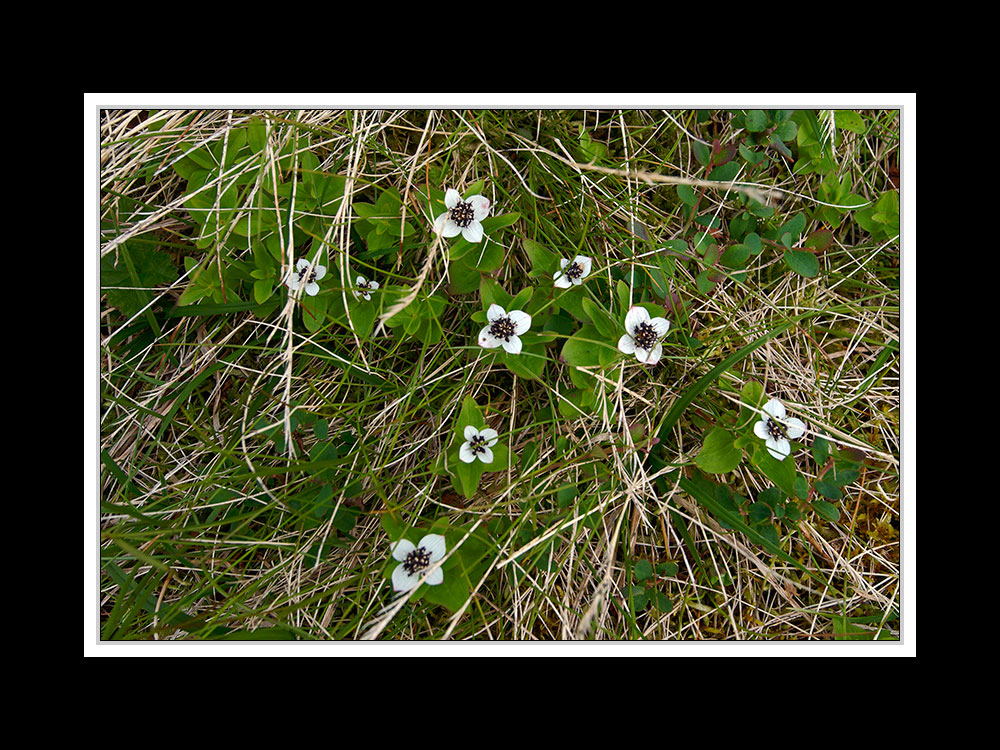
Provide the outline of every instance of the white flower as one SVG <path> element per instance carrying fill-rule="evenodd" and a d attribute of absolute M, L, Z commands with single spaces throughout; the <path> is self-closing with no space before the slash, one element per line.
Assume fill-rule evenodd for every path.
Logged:
<path fill-rule="evenodd" d="M 473 463 L 477 457 L 484 463 L 493 463 L 493 454 L 491 447 L 498 442 L 498 432 L 488 427 L 481 431 L 469 424 L 464 430 L 465 442 L 460 446 L 459 455 L 461 460 L 466 463 Z"/>
<path fill-rule="evenodd" d="M 775 459 L 782 460 L 791 453 L 790 439 L 796 439 L 804 434 L 805 424 L 797 418 L 786 418 L 786 410 L 783 404 L 777 399 L 771 398 L 761 409 L 762 418 L 754 426 L 754 432 L 757 437 L 764 439 L 768 451 Z"/>
<path fill-rule="evenodd" d="M 438 216 L 434 222 L 434 231 L 448 238 L 461 234 L 468 242 L 480 242 L 483 236 L 483 229 L 481 221 L 489 215 L 490 205 L 489 199 L 481 195 L 475 195 L 464 201 L 454 188 L 450 188 L 446 191 L 445 200 L 445 206 L 449 210 Z"/>
<path fill-rule="evenodd" d="M 437 534 L 428 534 L 421 539 L 417 547 L 406 538 L 394 543 L 390 546 L 391 556 L 401 563 L 394 570 L 391 577 L 394 591 L 408 591 L 418 583 L 425 569 L 443 558 L 446 551 L 445 537 Z M 437 585 L 443 582 L 443 570 L 439 567 L 429 574 L 425 582 L 429 585 Z"/>
<path fill-rule="evenodd" d="M 291 291 L 296 291 L 300 286 L 304 285 L 304 289 L 307 294 L 314 297 L 319 291 L 319 286 L 316 282 L 324 277 L 326 273 L 326 267 L 319 265 L 312 265 L 306 258 L 300 258 L 296 264 L 295 270 L 290 270 L 286 280 L 286 284 Z"/>
<path fill-rule="evenodd" d="M 513 311 L 507 314 L 502 307 L 492 303 L 487 312 L 487 318 L 490 324 L 482 329 L 478 338 L 479 345 L 488 348 L 495 348 L 501 345 L 505 351 L 511 354 L 518 354 L 522 348 L 522 343 L 519 337 L 530 328 L 532 317 L 523 311 Z"/>
<path fill-rule="evenodd" d="M 580 285 L 585 277 L 590 274 L 592 263 L 591 258 L 578 255 L 571 262 L 564 259 L 560 259 L 561 271 L 557 271 L 553 277 L 555 286 L 561 288 L 568 288 L 574 285 Z"/>
<path fill-rule="evenodd" d="M 632 306 L 625 317 L 625 326 L 627 333 L 620 338 L 618 344 L 618 349 L 625 354 L 634 354 L 639 361 L 651 365 L 659 361 L 662 353 L 662 338 L 666 335 L 669 328 L 669 322 L 663 317 L 651 318 L 647 310 L 642 307 Z"/>
<path fill-rule="evenodd" d="M 379 289 L 379 285 L 378 282 L 373 280 L 369 281 L 359 274 L 356 278 L 356 287 L 353 291 L 355 297 L 362 297 L 366 300 L 370 300 L 371 298 L 370 292 Z"/>

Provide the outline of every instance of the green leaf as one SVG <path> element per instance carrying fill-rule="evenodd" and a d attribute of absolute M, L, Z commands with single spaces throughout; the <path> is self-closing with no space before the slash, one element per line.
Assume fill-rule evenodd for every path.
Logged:
<path fill-rule="evenodd" d="M 652 577 L 654 573 L 651 563 L 645 559 L 636 561 L 633 570 L 636 580 L 643 581 Z"/>
<path fill-rule="evenodd" d="M 525 239 L 522 243 L 522 247 L 528 256 L 533 271 L 538 274 L 542 275 L 551 276 L 557 270 L 558 262 L 558 256 L 553 252 L 538 243 L 531 240 Z"/>
<path fill-rule="evenodd" d="M 468 294 L 480 287 L 481 273 L 477 268 L 469 266 L 464 258 L 459 260 L 451 262 L 449 266 L 450 292 L 457 295 Z"/>
<path fill-rule="evenodd" d="M 833 483 L 822 480 L 817 480 L 814 485 L 817 492 L 827 499 L 834 500 L 838 500 L 842 498 L 843 494 L 839 487 Z"/>
<path fill-rule="evenodd" d="M 132 317 L 148 304 L 153 294 L 145 289 L 172 283 L 178 278 L 178 272 L 169 255 L 144 244 L 133 243 L 124 243 L 119 247 L 116 260 L 115 253 L 110 253 L 102 259 L 100 264 L 101 284 L 107 296 L 109 307 L 118 307 L 124 316 Z M 134 289 L 126 288 L 120 289 L 107 287 L 139 287 Z"/>
<path fill-rule="evenodd" d="M 561 353 L 562 358 L 569 366 L 570 378 L 578 388 L 593 388 L 597 383 L 596 379 L 591 375 L 575 368 L 579 366 L 591 368 L 600 368 L 600 350 L 610 346 L 594 325 L 585 325 L 572 336 L 565 341 Z"/>
<path fill-rule="evenodd" d="M 478 460 L 468 463 L 461 461 L 456 452 L 452 467 L 453 484 L 458 491 L 467 499 L 471 499 L 477 491 L 479 482 L 484 470 L 484 464 Z"/>
<path fill-rule="evenodd" d="M 781 123 L 775 130 L 773 135 L 777 136 L 781 141 L 787 142 L 795 139 L 797 134 L 798 127 L 796 123 L 790 120 Z"/>
<path fill-rule="evenodd" d="M 676 577 L 679 571 L 679 565 L 675 562 L 667 561 L 656 565 L 656 572 L 661 575 L 668 577 Z"/>
<path fill-rule="evenodd" d="M 840 514 L 838 508 L 833 504 L 826 501 L 817 499 L 812 501 L 811 505 L 813 509 L 819 516 L 828 521 L 835 522 L 839 520 Z"/>
<path fill-rule="evenodd" d="M 255 301 L 259 304 L 263 304 L 270 296 L 273 290 L 273 284 L 271 280 L 265 279 L 254 281 L 253 291 Z"/>
<path fill-rule="evenodd" d="M 739 146 L 739 153 L 746 161 L 755 166 L 759 165 L 767 159 L 765 154 L 756 152 L 748 148 L 742 143 Z"/>
<path fill-rule="evenodd" d="M 266 144 L 266 136 L 267 130 L 266 125 L 260 118 L 254 118 L 248 125 L 248 142 L 252 150 L 256 153 L 260 153 L 264 148 Z"/>
<path fill-rule="evenodd" d="M 832 245 L 833 241 L 833 235 L 831 231 L 826 229 L 821 229 L 810 234 L 803 244 L 806 247 L 810 248 L 816 253 L 822 253 Z"/>
<path fill-rule="evenodd" d="M 861 134 L 865 132 L 866 128 L 862 119 L 857 113 L 849 110 L 836 110 L 834 113 L 834 121 L 837 128 Z"/>
<path fill-rule="evenodd" d="M 716 474 L 732 472 L 739 464 L 742 459 L 743 451 L 734 444 L 734 436 L 728 431 L 720 427 L 715 427 L 705 437 L 702 447 L 694 462 L 705 472 Z"/>
<path fill-rule="evenodd" d="M 480 283 L 480 294 L 484 310 L 488 310 L 491 304 L 499 304 L 505 311 L 509 311 L 511 302 L 513 298 L 502 288 L 498 282 L 491 278 L 487 277 L 483 277 Z"/>
<path fill-rule="evenodd" d="M 806 224 L 806 219 L 804 213 L 796 213 L 790 220 L 783 225 L 780 231 L 782 233 L 788 233 L 792 235 L 793 240 L 797 239 L 801 235 L 805 228 Z"/>
<path fill-rule="evenodd" d="M 812 448 L 812 452 L 814 460 L 818 466 L 822 466 L 830 454 L 830 445 L 826 438 L 822 437 L 816 437 L 813 442 Z"/>
<path fill-rule="evenodd" d="M 761 110 L 749 110 L 745 116 L 745 127 L 750 132 L 761 132 L 766 128 L 767 122 L 767 115 Z"/>
<path fill-rule="evenodd" d="M 817 276 L 819 272 L 819 263 L 816 257 L 812 253 L 803 251 L 789 249 L 784 252 L 784 259 L 789 268 L 802 276 L 811 278 Z"/>
<path fill-rule="evenodd" d="M 645 609 L 648 604 L 649 598 L 647 591 L 643 586 L 631 586 L 632 611 L 638 613 Z"/>
<path fill-rule="evenodd" d="M 761 415 L 760 410 L 763 399 L 763 387 L 758 381 L 750 380 L 745 383 L 741 390 L 741 400 L 744 405 L 741 409 L 741 413 L 740 430 L 748 430 L 752 436 L 753 424 L 759 420 Z"/>
<path fill-rule="evenodd" d="M 314 333 L 321 329 L 327 320 L 327 316 L 326 312 L 329 299 L 329 295 L 321 295 L 313 297 L 304 296 L 300 302 L 303 324 L 310 333 Z"/>
<path fill-rule="evenodd" d="M 650 594 L 652 603 L 655 608 L 661 612 L 669 612 L 673 606 L 671 598 L 655 589 Z"/>
<path fill-rule="evenodd" d="M 697 201 L 697 196 L 693 188 L 689 185 L 679 184 L 676 189 L 679 197 L 682 202 L 692 207 L 696 205 Z"/>
<path fill-rule="evenodd" d="M 603 310 L 600 306 L 588 297 L 584 297 L 581 301 L 583 309 L 591 320 L 600 335 L 609 340 L 616 340 L 619 336 L 617 325 L 607 312 Z"/>
<path fill-rule="evenodd" d="M 530 380 L 541 380 L 547 359 L 544 346 L 539 344 L 523 344 L 521 352 L 515 355 L 497 349 L 498 354 L 508 369 L 516 375 Z"/>
<path fill-rule="evenodd" d="M 712 169 L 711 173 L 707 177 L 708 180 L 719 181 L 732 181 L 740 171 L 740 165 L 737 161 L 732 161 Z"/>
<path fill-rule="evenodd" d="M 797 475 L 794 459 L 790 455 L 783 460 L 775 459 L 769 452 L 763 442 L 759 442 L 755 447 L 751 461 L 758 468 L 787 495 L 791 496 L 795 494 L 794 484 Z"/>
<path fill-rule="evenodd" d="M 722 264 L 731 269 L 740 269 L 744 268 L 752 252 L 748 245 L 742 244 L 735 244 L 728 247 L 723 253 L 721 257 Z"/>

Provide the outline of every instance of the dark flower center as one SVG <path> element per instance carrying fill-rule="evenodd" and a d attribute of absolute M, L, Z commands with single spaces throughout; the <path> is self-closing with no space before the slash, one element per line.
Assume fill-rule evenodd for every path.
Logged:
<path fill-rule="evenodd" d="M 511 336 L 515 335 L 515 324 L 507 317 L 502 317 L 492 323 L 489 329 L 489 333 L 495 338 L 509 341 Z"/>
<path fill-rule="evenodd" d="M 474 219 L 474 209 L 471 202 L 464 202 L 460 201 L 457 205 L 450 210 L 449 216 L 452 221 L 461 228 L 465 228 L 469 226 Z"/>
<path fill-rule="evenodd" d="M 430 563 L 430 555 L 423 547 L 419 547 L 408 554 L 403 564 L 404 570 L 411 575 L 413 575 L 426 568 Z"/>
<path fill-rule="evenodd" d="M 583 273 L 583 267 L 575 261 L 568 266 L 566 268 L 564 272 L 566 276 L 572 280 L 582 277 Z"/>
<path fill-rule="evenodd" d="M 659 337 L 652 325 L 648 322 L 644 321 L 636 325 L 632 333 L 632 337 L 638 347 L 650 352 L 657 342 Z"/>
<path fill-rule="evenodd" d="M 469 441 L 470 447 L 473 453 L 481 453 L 485 451 L 487 439 L 481 435 L 476 435 Z"/>
<path fill-rule="evenodd" d="M 767 433 L 769 434 L 771 438 L 776 440 L 781 439 L 787 439 L 786 433 L 784 427 L 774 419 L 767 418 L 765 423 Z"/>
<path fill-rule="evenodd" d="M 358 283 L 358 289 L 364 291 L 369 291 L 371 287 L 369 281 L 363 281 Z"/>
<path fill-rule="evenodd" d="M 315 269 L 311 266 L 306 266 L 298 271 L 299 281 L 301 283 L 308 272 L 308 278 L 305 283 L 313 283 L 316 279 L 316 273 Z"/>

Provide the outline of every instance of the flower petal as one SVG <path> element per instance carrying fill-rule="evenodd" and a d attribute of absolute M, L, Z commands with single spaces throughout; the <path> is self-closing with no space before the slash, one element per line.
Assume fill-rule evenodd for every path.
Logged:
<path fill-rule="evenodd" d="M 446 208 L 451 209 L 455 207 L 461 201 L 461 197 L 457 190 L 453 188 L 447 188 L 444 201 Z"/>
<path fill-rule="evenodd" d="M 636 358 L 642 363 L 646 363 L 650 355 L 650 351 L 636 345 L 635 354 Z"/>
<path fill-rule="evenodd" d="M 570 261 L 564 258 L 560 258 L 560 267 L 561 269 L 565 269 L 570 263 Z"/>
<path fill-rule="evenodd" d="M 319 291 L 319 285 L 315 281 L 308 283 L 305 287 L 305 292 L 311 296 L 315 296 Z"/>
<path fill-rule="evenodd" d="M 470 442 L 465 442 L 460 445 L 459 454 L 460 460 L 465 463 L 474 463 L 477 454 L 472 450 Z"/>
<path fill-rule="evenodd" d="M 560 272 L 556 272 L 554 276 L 554 286 L 561 288 L 568 288 L 572 286 L 572 280 L 568 276 L 564 275 Z"/>
<path fill-rule="evenodd" d="M 391 556 L 396 560 L 401 562 L 404 561 L 409 554 L 416 549 L 415 545 L 409 540 L 405 538 L 391 544 L 390 547 Z"/>
<path fill-rule="evenodd" d="M 513 355 L 519 354 L 522 349 L 522 344 L 521 339 L 515 335 L 508 340 L 501 340 L 501 345 L 506 352 Z"/>
<path fill-rule="evenodd" d="M 462 235 L 468 242 L 477 243 L 481 241 L 484 233 L 482 224 L 475 220 L 473 220 L 468 226 L 460 230 Z"/>
<path fill-rule="evenodd" d="M 507 316 L 514 326 L 514 331 L 516 335 L 521 335 L 527 331 L 531 326 L 532 316 L 522 311 L 511 311 Z"/>
<path fill-rule="evenodd" d="M 649 321 L 650 317 L 648 311 L 642 307 L 634 306 L 629 309 L 625 319 L 625 326 L 626 330 L 629 334 L 633 334 L 637 325 L 643 322 Z"/>
<path fill-rule="evenodd" d="M 592 269 L 592 258 L 582 256 L 578 256 L 573 260 L 578 263 L 582 270 L 581 279 L 589 275 Z"/>
<path fill-rule="evenodd" d="M 470 441 L 481 433 L 475 427 L 471 425 L 467 425 L 463 431 L 463 435 L 466 441 Z"/>
<path fill-rule="evenodd" d="M 325 266 L 318 265 L 314 266 L 315 280 L 321 280 L 326 274 L 327 270 Z"/>
<path fill-rule="evenodd" d="M 369 289 L 373 291 L 379 289 L 379 283 L 373 280 L 369 282 Z"/>
<path fill-rule="evenodd" d="M 777 398 L 771 398 L 762 408 L 763 412 L 770 416 L 778 419 L 779 421 L 785 418 L 786 411 L 784 406 Z"/>
<path fill-rule="evenodd" d="M 442 236 L 446 238 L 451 238 L 460 234 L 463 230 L 456 223 L 449 219 L 448 218 L 445 222 L 441 231 Z"/>
<path fill-rule="evenodd" d="M 652 365 L 656 364 L 659 360 L 662 354 L 662 343 L 657 342 L 654 346 L 649 355 L 647 362 L 647 364 Z"/>
<path fill-rule="evenodd" d="M 788 440 L 781 438 L 776 439 L 770 438 L 764 443 L 771 455 L 779 460 L 782 460 L 790 454 L 791 448 Z"/>
<path fill-rule="evenodd" d="M 490 464 L 493 460 L 493 453 L 491 448 L 484 446 L 478 454 L 479 459 L 484 463 Z"/>
<path fill-rule="evenodd" d="M 438 585 L 443 582 L 444 576 L 443 571 L 440 567 L 430 572 L 425 582 L 426 584 L 431 586 Z"/>
<path fill-rule="evenodd" d="M 449 217 L 449 213 L 447 212 L 441 214 L 436 217 L 433 223 L 433 229 L 436 234 L 441 234 Z"/>
<path fill-rule="evenodd" d="M 491 324 L 501 318 L 507 316 L 504 308 L 494 302 L 487 310 L 487 319 Z"/>
<path fill-rule="evenodd" d="M 309 266 L 309 261 L 305 258 L 300 258 L 296 263 L 296 269 L 301 272 L 304 269 Z"/>
<path fill-rule="evenodd" d="M 661 317 L 651 318 L 649 322 L 656 334 L 658 338 L 663 338 L 668 332 L 670 324 L 665 318 Z"/>
<path fill-rule="evenodd" d="M 446 542 L 445 537 L 439 534 L 428 534 L 421 539 L 418 546 L 422 548 L 429 553 L 429 558 L 431 563 L 436 562 L 442 558 L 446 552 Z"/>
<path fill-rule="evenodd" d="M 363 276 L 359 275 L 356 278 L 356 282 L 355 282 L 357 286 L 360 286 L 366 283 L 367 280 Z"/>
<path fill-rule="evenodd" d="M 498 433 L 496 430 L 487 427 L 480 431 L 479 435 L 487 441 L 486 446 L 494 446 L 498 440 Z"/>
<path fill-rule="evenodd" d="M 393 570 L 391 580 L 395 591 L 407 591 L 413 588 L 417 584 L 418 577 L 414 576 L 407 572 L 402 563 Z"/>
<path fill-rule="evenodd" d="M 490 325 L 481 330 L 478 339 L 478 344 L 483 347 L 490 349 L 496 348 L 501 345 L 502 341 L 490 334 Z"/>
<path fill-rule="evenodd" d="M 636 346 L 633 338 L 628 333 L 621 336 L 618 342 L 618 350 L 626 354 L 635 354 Z"/>
<path fill-rule="evenodd" d="M 490 200 L 484 196 L 480 195 L 473 195 L 466 201 L 472 205 L 474 213 L 474 219 L 476 222 L 480 222 L 489 215 L 490 209 Z"/>
<path fill-rule="evenodd" d="M 758 437 L 766 440 L 770 437 L 767 429 L 767 425 L 764 420 L 760 420 L 754 424 L 754 434 Z"/>
<path fill-rule="evenodd" d="M 805 431 L 805 424 L 797 418 L 788 418 L 785 422 L 785 431 L 788 438 L 792 439 L 796 439 L 802 436 Z"/>

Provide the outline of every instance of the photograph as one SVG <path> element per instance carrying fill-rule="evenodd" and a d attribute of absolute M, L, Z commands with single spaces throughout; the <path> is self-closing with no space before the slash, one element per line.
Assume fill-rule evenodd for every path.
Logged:
<path fill-rule="evenodd" d="M 915 93 L 702 93 L 692 94 L 388 94 L 85 93 L 85 598 L 84 657 L 123 656 L 914 656 Z"/>

